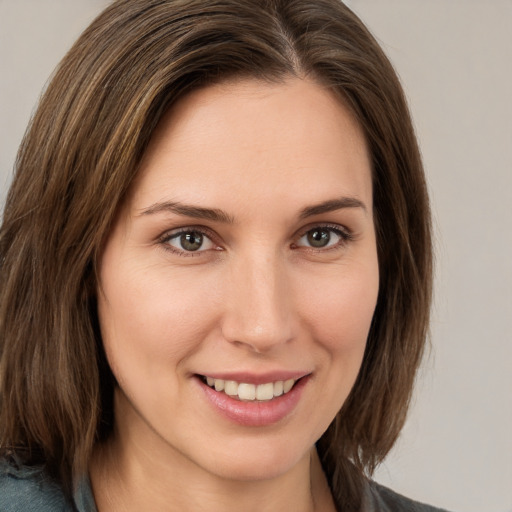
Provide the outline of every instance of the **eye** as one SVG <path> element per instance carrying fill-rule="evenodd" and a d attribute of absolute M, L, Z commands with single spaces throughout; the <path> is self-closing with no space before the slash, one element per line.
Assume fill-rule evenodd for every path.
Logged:
<path fill-rule="evenodd" d="M 349 233 L 345 232 L 338 228 L 323 226 L 318 226 L 309 230 L 303 234 L 295 245 L 299 247 L 308 247 L 316 249 L 324 249 L 338 246 L 350 240 L 351 236 Z"/>
<path fill-rule="evenodd" d="M 181 229 L 178 231 L 174 231 L 166 234 L 161 241 L 165 247 L 179 253 L 198 253 L 216 248 L 216 246 L 208 236 L 203 231 L 196 229 Z"/>

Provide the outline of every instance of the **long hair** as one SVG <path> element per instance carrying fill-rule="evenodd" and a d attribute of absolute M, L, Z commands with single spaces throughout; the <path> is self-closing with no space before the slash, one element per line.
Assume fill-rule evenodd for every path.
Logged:
<path fill-rule="evenodd" d="M 167 109 L 192 89 L 239 77 L 278 82 L 290 77 L 309 78 L 332 91 L 349 107 L 363 129 L 371 156 L 374 205 L 380 275 L 380 291 L 361 370 L 351 394 L 317 445 L 335 499 L 350 510 L 359 504 L 362 474 L 370 474 L 392 447 L 404 423 L 414 381 L 427 336 L 432 284 L 431 230 L 428 198 L 420 156 L 404 94 L 391 64 L 361 21 L 340 0 L 117 0 L 96 18 L 62 60 L 41 100 L 18 153 L 14 179 L 7 198 L 0 235 L 0 450 L 3 456 L 14 453 L 28 464 L 43 463 L 70 495 L 74 479 L 85 472 L 94 443 L 108 436 L 112 427 L 113 379 L 103 352 L 96 311 L 97 259 L 119 206 L 131 184 L 152 132 Z"/>

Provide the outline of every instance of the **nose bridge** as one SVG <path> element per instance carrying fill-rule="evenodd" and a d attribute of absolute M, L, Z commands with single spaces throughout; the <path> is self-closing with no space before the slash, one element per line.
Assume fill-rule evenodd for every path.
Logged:
<path fill-rule="evenodd" d="M 275 346 L 289 341 L 293 336 L 292 313 L 289 301 L 289 284 L 281 258 L 270 250 L 261 250 L 248 253 L 238 259 L 232 266 L 228 293 L 230 297 L 226 311 L 223 328 L 224 335 L 229 341 L 247 345 L 257 352 L 264 352 Z"/>

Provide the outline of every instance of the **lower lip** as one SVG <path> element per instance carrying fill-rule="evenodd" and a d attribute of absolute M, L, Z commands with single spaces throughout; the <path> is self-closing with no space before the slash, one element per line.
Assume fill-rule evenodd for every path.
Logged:
<path fill-rule="evenodd" d="M 240 425 L 257 427 L 268 426 L 277 423 L 285 418 L 293 412 L 299 401 L 303 390 L 309 379 L 309 375 L 300 379 L 289 392 L 273 399 L 268 401 L 240 401 L 229 396 L 222 392 L 218 392 L 204 383 L 200 378 L 196 379 L 199 383 L 206 397 L 210 403 L 220 414 L 231 421 Z"/>

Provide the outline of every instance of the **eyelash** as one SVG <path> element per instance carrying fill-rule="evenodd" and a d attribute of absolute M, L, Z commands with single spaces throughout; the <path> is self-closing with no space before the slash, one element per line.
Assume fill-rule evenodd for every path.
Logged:
<path fill-rule="evenodd" d="M 163 249 L 172 253 L 185 257 L 195 257 L 203 255 L 207 250 L 187 251 L 178 249 L 170 245 L 169 242 L 174 239 L 178 239 L 182 236 L 188 234 L 194 234 L 198 233 L 212 242 L 212 244 L 216 245 L 215 238 L 216 238 L 213 232 L 206 228 L 201 226 L 190 227 L 180 228 L 166 232 L 158 239 L 158 243 L 163 247 Z M 216 250 L 222 250 L 217 245 Z"/>
<path fill-rule="evenodd" d="M 177 239 L 184 235 L 197 233 L 206 238 L 214 245 L 216 245 L 215 239 L 216 237 L 214 233 L 208 229 L 202 226 L 195 226 L 191 227 L 180 228 L 166 232 L 157 240 L 164 250 L 177 254 L 184 257 L 197 257 L 212 249 L 199 249 L 196 251 L 181 250 L 174 247 L 169 244 L 170 240 Z M 321 224 L 309 226 L 298 234 L 297 240 L 301 239 L 309 233 L 318 230 L 330 231 L 340 238 L 338 242 L 331 246 L 317 248 L 309 246 L 299 246 L 295 241 L 291 246 L 295 249 L 302 247 L 315 253 L 335 250 L 345 246 L 354 239 L 354 235 L 345 228 L 342 228 L 338 225 Z M 223 250 L 217 245 L 214 250 L 219 251 Z"/>
<path fill-rule="evenodd" d="M 302 239 L 307 234 L 316 230 L 322 231 L 323 230 L 328 231 L 337 235 L 340 239 L 338 242 L 331 246 L 319 248 L 311 247 L 306 247 L 306 249 L 316 252 L 325 252 L 331 250 L 335 250 L 341 248 L 345 246 L 350 242 L 354 240 L 354 236 L 348 229 L 340 227 L 339 225 L 325 224 L 317 224 L 319 225 L 308 226 L 307 229 L 302 230 L 300 236 L 299 234 L 298 240 Z M 296 247 L 300 247 L 295 242 L 292 246 Z"/>

